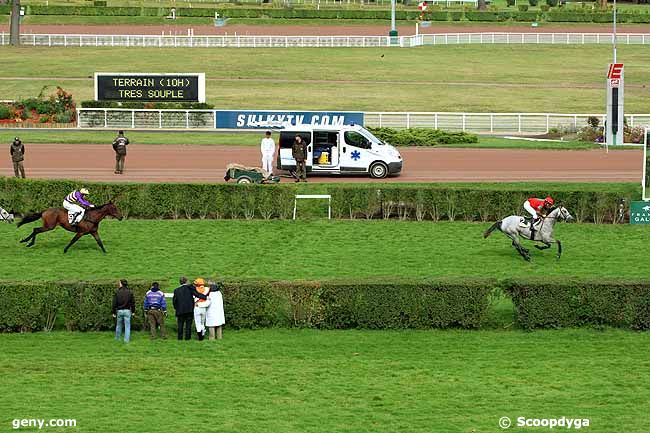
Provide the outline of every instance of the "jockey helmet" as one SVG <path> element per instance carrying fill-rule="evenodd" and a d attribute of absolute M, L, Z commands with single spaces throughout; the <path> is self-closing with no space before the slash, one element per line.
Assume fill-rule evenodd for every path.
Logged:
<path fill-rule="evenodd" d="M 544 201 L 546 205 L 547 204 L 551 206 L 554 205 L 554 200 L 551 196 L 547 196 Z"/>
<path fill-rule="evenodd" d="M 78 191 L 82 194 L 85 195 L 89 195 L 89 190 L 86 188 L 82 188 Z"/>

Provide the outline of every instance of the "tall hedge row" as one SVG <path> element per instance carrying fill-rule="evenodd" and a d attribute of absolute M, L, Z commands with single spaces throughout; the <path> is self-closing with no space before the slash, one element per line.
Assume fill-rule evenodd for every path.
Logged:
<path fill-rule="evenodd" d="M 625 281 L 615 280 L 573 281 L 564 279 L 552 281 L 546 280 L 512 281 L 505 287 L 513 301 L 518 325 L 526 329 L 590 326 L 599 326 L 603 325 L 644 330 L 650 329 L 650 281 Z"/>
<path fill-rule="evenodd" d="M 453 281 L 434 280 L 430 281 L 322 282 L 311 281 L 287 282 L 253 281 L 227 282 L 223 284 L 224 306 L 228 326 L 232 328 L 297 327 L 332 329 L 364 328 L 369 329 L 430 328 L 478 328 L 485 322 L 489 305 L 489 296 L 495 286 L 495 281 Z M 0 281 L 0 332 L 25 332 L 54 329 L 56 317 L 63 318 L 65 329 L 83 331 L 108 330 L 114 328 L 114 320 L 111 315 L 112 299 L 116 289 L 116 282 L 98 282 L 17 283 Z M 132 322 L 135 329 L 142 327 L 142 301 L 150 283 L 130 282 L 136 298 L 136 313 Z M 173 314 L 173 308 L 168 298 L 169 311 Z"/>
<path fill-rule="evenodd" d="M 0 179 L 0 203 L 6 208 L 21 214 L 40 211 L 49 207 L 59 207 L 64 197 L 71 191 L 84 185 L 91 189 L 93 202 L 100 204 L 113 198 L 125 217 L 154 219 L 209 218 L 253 219 L 288 218 L 292 213 L 296 188 L 293 184 L 264 185 L 210 184 L 121 184 L 95 183 L 64 180 L 24 180 L 4 177 Z M 572 191 L 570 185 L 560 191 L 542 189 L 483 187 L 460 187 L 431 184 L 413 185 L 380 184 L 374 185 L 333 185 L 325 187 L 332 196 L 332 210 L 334 218 L 395 218 L 405 220 L 437 220 L 490 221 L 521 212 L 523 203 L 529 197 L 551 194 L 569 210 L 578 222 L 606 223 L 616 221 L 620 199 L 639 198 L 637 189 L 622 185 L 619 190 L 609 191 L 577 189 Z"/>
<path fill-rule="evenodd" d="M 22 214 L 41 211 L 49 207 L 61 207 L 63 199 L 67 194 L 83 185 L 91 189 L 91 199 L 94 203 L 101 204 L 113 199 L 124 216 L 129 217 L 153 219 L 203 218 L 264 219 L 289 217 L 293 209 L 295 189 L 292 185 L 277 186 L 273 185 L 203 184 L 114 184 L 59 180 L 35 180 L 19 181 L 13 178 L 0 178 L 0 201 L 4 207 Z"/>
<path fill-rule="evenodd" d="M 329 191 L 332 195 L 332 212 L 336 218 L 363 218 L 367 219 L 380 218 L 396 218 L 404 220 L 432 220 L 493 221 L 508 215 L 521 213 L 524 201 L 531 196 L 543 197 L 550 193 L 555 199 L 569 210 L 578 222 L 592 222 L 596 223 L 615 222 L 621 198 L 628 201 L 633 197 L 637 197 L 639 193 L 626 190 L 611 192 L 580 190 L 551 191 L 539 189 L 516 189 L 445 187 L 433 185 L 404 186 L 384 185 L 378 187 L 341 185 L 329 187 Z"/>
<path fill-rule="evenodd" d="M 479 328 L 485 325 L 490 308 L 491 294 L 499 287 L 512 297 L 517 325 L 523 329 L 556 328 L 588 326 L 609 326 L 645 330 L 650 329 L 650 281 L 528 280 L 497 281 L 479 280 L 363 281 L 337 282 L 300 281 L 286 282 L 258 281 L 233 281 L 222 283 L 227 326 L 233 328 L 292 327 L 327 329 L 382 329 Z M 0 332 L 29 332 L 54 329 L 56 325 L 72 331 L 96 331 L 114 329 L 114 320 L 111 314 L 112 299 L 117 282 L 6 282 L 0 282 Z M 129 283 L 136 296 L 136 313 L 132 320 L 134 330 L 142 327 L 142 301 L 150 282 L 137 281 Z M 173 308 L 168 298 L 169 310 L 173 316 Z"/>
<path fill-rule="evenodd" d="M 213 18 L 216 11 L 230 18 L 242 18 L 323 19 L 390 19 L 390 10 L 307 9 L 260 7 L 239 7 L 223 6 L 218 8 L 176 8 L 176 15 L 180 17 L 198 17 Z M 589 22 L 606 23 L 612 21 L 612 13 L 580 8 L 557 8 L 546 12 L 540 11 L 513 11 L 509 10 L 489 11 L 449 11 L 433 10 L 425 13 L 425 19 L 431 21 L 458 21 L 462 20 L 484 22 L 521 21 L 526 22 L 540 21 L 557 22 Z M 134 7 L 53 6 L 26 5 L 27 15 L 63 15 L 86 16 L 143 16 L 164 17 L 170 14 L 170 8 Z M 629 11 L 617 13 L 617 21 L 623 23 L 650 23 L 650 13 L 637 11 Z M 395 12 L 397 20 L 419 20 L 420 12 L 416 10 L 400 10 Z M 0 6 L 0 14 L 6 15 L 10 13 L 10 6 Z"/>

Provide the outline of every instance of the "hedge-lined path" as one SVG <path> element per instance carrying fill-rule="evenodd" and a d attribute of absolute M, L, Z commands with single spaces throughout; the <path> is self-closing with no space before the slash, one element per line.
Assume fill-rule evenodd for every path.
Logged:
<path fill-rule="evenodd" d="M 296 35 L 311 36 L 321 35 L 334 36 L 387 36 L 389 25 L 388 21 L 386 25 L 257 25 L 237 24 L 218 27 L 207 25 L 117 25 L 113 26 L 95 25 L 21 25 L 21 33 L 46 34 L 156 35 L 165 34 L 187 35 L 187 29 L 192 27 L 195 36 L 204 35 L 271 35 L 292 36 Z M 529 23 L 517 25 L 494 25 L 482 23 L 469 23 L 455 24 L 433 22 L 431 27 L 421 29 L 420 33 L 426 34 L 441 33 L 471 33 L 494 32 L 530 33 L 611 33 L 611 25 L 588 24 L 572 24 L 560 23 L 554 24 L 546 23 L 534 29 Z M 620 24 L 617 29 L 619 33 L 650 33 L 650 25 L 632 25 Z M 400 24 L 397 28 L 401 36 L 415 35 L 415 24 Z M 8 23 L 0 26 L 0 31 L 9 32 Z"/>
<path fill-rule="evenodd" d="M 607 153 L 602 150 L 571 151 L 474 149 L 419 148 L 399 148 L 404 160 L 404 170 L 399 177 L 390 177 L 391 181 L 410 182 L 497 181 L 512 181 L 637 182 L 641 178 L 642 158 L 639 150 L 613 150 Z M 258 147 L 226 146 L 167 145 L 131 145 L 127 156 L 125 174 L 120 176 L 114 175 L 114 153 L 110 145 L 93 145 L 41 144 L 28 146 L 25 164 L 28 178 L 69 178 L 98 181 L 183 182 L 223 182 L 226 165 L 233 162 L 260 167 L 260 153 Z M 320 176 L 312 179 L 319 182 L 336 181 L 368 181 L 367 177 Z M 8 158 L 0 169 L 0 175 L 13 176 L 13 170 Z"/>

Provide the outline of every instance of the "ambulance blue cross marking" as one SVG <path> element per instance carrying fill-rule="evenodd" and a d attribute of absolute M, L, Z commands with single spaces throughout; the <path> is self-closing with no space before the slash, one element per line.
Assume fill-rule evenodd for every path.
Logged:
<path fill-rule="evenodd" d="M 356 150 L 351 153 L 351 158 L 356 161 L 360 159 L 361 157 L 360 152 Z"/>

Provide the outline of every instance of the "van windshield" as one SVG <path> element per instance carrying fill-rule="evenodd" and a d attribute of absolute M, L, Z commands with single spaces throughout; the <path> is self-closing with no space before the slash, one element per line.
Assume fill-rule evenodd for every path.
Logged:
<path fill-rule="evenodd" d="M 375 136 L 369 131 L 363 127 L 360 127 L 360 131 L 359 132 L 365 137 L 372 142 L 379 145 L 384 145 L 387 144 Z"/>

